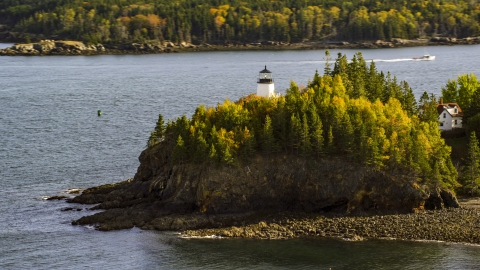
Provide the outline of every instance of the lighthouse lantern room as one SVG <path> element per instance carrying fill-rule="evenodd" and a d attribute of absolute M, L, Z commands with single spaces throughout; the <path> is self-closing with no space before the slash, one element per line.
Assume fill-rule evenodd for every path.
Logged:
<path fill-rule="evenodd" d="M 272 72 L 268 70 L 265 65 L 265 70 L 260 71 L 259 76 L 257 83 L 257 95 L 265 97 L 270 97 L 275 96 L 274 85 L 272 74 Z"/>

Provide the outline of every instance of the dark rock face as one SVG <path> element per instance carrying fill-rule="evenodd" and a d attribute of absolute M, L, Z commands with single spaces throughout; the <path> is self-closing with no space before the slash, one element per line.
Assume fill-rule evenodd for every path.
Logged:
<path fill-rule="evenodd" d="M 452 192 L 448 190 L 443 189 L 441 190 L 440 191 L 440 195 L 446 208 L 456 208 L 460 207 L 460 205 L 456 197 L 455 196 Z"/>
<path fill-rule="evenodd" d="M 443 189 L 437 188 L 431 190 L 428 198 L 425 202 L 425 209 L 430 210 L 438 210 L 446 208 L 458 208 L 459 204 L 454 194 L 450 191 Z"/>
<path fill-rule="evenodd" d="M 134 178 L 118 184 L 102 186 L 85 190 L 82 195 L 76 197 L 69 202 L 90 204 L 99 203 L 94 209 L 107 209 L 107 211 L 79 219 L 75 224 L 100 224 L 99 228 L 105 230 L 127 228 L 136 226 L 148 229 L 172 230 L 231 225 L 254 217 L 260 214 L 285 212 L 304 213 L 333 212 L 346 214 L 403 213 L 419 211 L 433 204 L 435 209 L 446 207 L 455 207 L 453 194 L 439 190 L 433 196 L 424 191 L 415 183 L 416 178 L 403 172 L 384 172 L 336 159 L 327 159 L 316 161 L 308 160 L 295 156 L 256 157 L 246 164 L 229 167 L 222 166 L 186 164 L 173 166 L 161 146 L 143 151 L 139 158 L 141 163 Z"/>
<path fill-rule="evenodd" d="M 425 203 L 425 209 L 430 210 L 439 210 L 444 208 L 444 203 L 440 194 L 440 190 L 439 189 L 435 189 L 431 191 Z"/>

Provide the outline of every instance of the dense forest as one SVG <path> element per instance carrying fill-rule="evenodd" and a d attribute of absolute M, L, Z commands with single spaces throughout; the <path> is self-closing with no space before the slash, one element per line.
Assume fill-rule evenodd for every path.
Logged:
<path fill-rule="evenodd" d="M 456 186 L 457 173 L 450 158 L 450 149 L 441 137 L 438 125 L 438 114 L 429 117 L 426 109 L 422 109 L 419 117 L 418 107 L 426 108 L 433 102 L 428 94 L 419 107 L 407 82 L 397 82 L 396 77 L 378 72 L 373 61 L 369 66 L 359 52 L 349 62 L 344 55 L 339 54 L 334 63 L 327 63 L 322 77 L 317 72 L 307 86 L 301 88 L 293 82 L 285 95 L 269 98 L 260 97 L 253 94 L 235 102 L 227 101 L 214 107 L 199 106 L 191 118 L 184 116 L 165 123 L 161 114 L 155 128 L 152 132 L 147 147 L 155 147 L 160 144 L 176 163 L 210 163 L 234 166 L 243 162 L 248 162 L 254 155 L 296 155 L 311 159 L 332 158 L 336 157 L 380 169 L 404 169 L 418 173 L 419 178 L 428 183 L 437 183 L 450 187 Z M 429 106 L 436 111 L 435 106 Z"/>
<path fill-rule="evenodd" d="M 469 135 L 467 150 L 463 157 L 464 166 L 460 169 L 459 181 L 463 186 L 461 191 L 473 195 L 480 195 L 480 148 L 477 134 L 480 134 L 480 82 L 474 74 L 462 74 L 455 80 L 449 80 L 444 88 L 442 88 L 442 97 L 447 102 L 455 102 L 463 109 L 463 125 Z"/>
<path fill-rule="evenodd" d="M 156 41 L 169 40 L 175 42 L 207 43 L 270 41 L 292 42 L 326 40 L 346 40 L 351 41 L 402 38 L 409 39 L 436 36 L 463 37 L 480 35 L 480 5 L 477 1 L 431 0 L 382 1 L 362 0 L 343 1 L 335 0 L 234 0 L 230 1 L 218 0 L 90 0 L 1 0 L 0 5 L 0 24 L 5 24 L 11 27 L 12 31 L 63 39 L 81 40 L 91 43 L 108 43 Z"/>
<path fill-rule="evenodd" d="M 467 124 L 468 132 L 473 131 L 480 135 L 480 82 L 474 74 L 465 74 L 457 76 L 459 77 L 455 80 L 449 80 L 444 88 L 442 88 L 442 96 L 446 102 L 456 102 L 464 112 L 463 122 Z"/>

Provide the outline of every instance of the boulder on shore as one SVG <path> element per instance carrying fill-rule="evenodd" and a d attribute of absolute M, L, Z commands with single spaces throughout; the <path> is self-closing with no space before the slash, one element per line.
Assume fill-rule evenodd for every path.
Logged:
<path fill-rule="evenodd" d="M 95 44 L 87 45 L 82 42 L 76 41 L 64 41 L 42 40 L 36 43 L 20 44 L 15 44 L 15 45 L 5 49 L 0 49 L 0 55 L 14 56 L 17 55 L 83 55 L 106 54 L 132 54 L 159 53 L 180 50 L 191 50 L 196 48 L 196 46 L 192 44 L 183 42 L 177 45 L 166 40 L 163 44 L 157 43 L 128 43 L 116 45 L 111 45 L 105 46 L 101 44 Z"/>

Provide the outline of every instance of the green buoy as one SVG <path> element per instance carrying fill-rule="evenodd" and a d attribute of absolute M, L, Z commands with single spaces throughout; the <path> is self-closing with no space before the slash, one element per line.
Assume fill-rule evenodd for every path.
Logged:
<path fill-rule="evenodd" d="M 97 111 L 98 116 L 101 116 L 102 115 L 102 111 L 100 110 Z"/>

